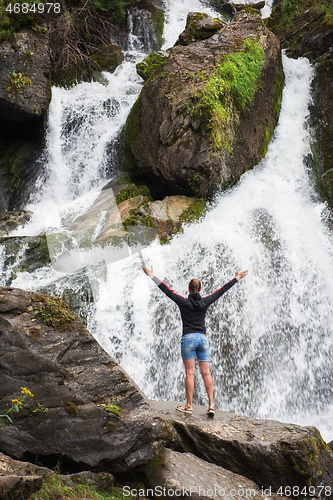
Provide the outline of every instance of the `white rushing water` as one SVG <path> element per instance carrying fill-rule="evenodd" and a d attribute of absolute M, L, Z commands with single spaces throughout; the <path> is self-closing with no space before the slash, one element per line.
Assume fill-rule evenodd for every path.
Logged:
<path fill-rule="evenodd" d="M 318 426 L 325 440 L 333 440 L 333 424 L 331 420 L 333 337 L 332 333 L 333 273 L 332 237 L 322 220 L 325 212 L 312 187 L 304 163 L 304 157 L 309 151 L 309 138 L 306 126 L 312 71 L 307 59 L 291 60 L 283 57 L 286 80 L 279 122 L 265 158 L 257 167 L 246 173 L 235 187 L 217 196 L 203 220 L 185 228 L 169 245 L 160 246 L 156 241 L 142 252 L 146 262 L 154 266 L 155 273 L 179 293 L 186 295 L 188 281 L 193 277 L 201 278 L 204 294 L 209 294 L 234 276 L 238 268 L 249 269 L 249 275 L 210 308 L 206 321 L 211 348 L 211 363 L 217 407 L 250 415 Z M 33 222 L 23 230 L 23 234 L 39 234 L 45 227 L 62 225 L 85 211 L 97 196 L 112 168 L 113 143 L 143 84 L 135 71 L 135 62 L 144 58 L 135 42 L 125 61 L 113 75 L 104 74 L 108 84 L 83 83 L 70 90 L 54 89 L 49 115 L 47 175 L 39 196 L 28 208 L 34 212 Z M 184 399 L 184 375 L 180 352 L 181 325 L 178 310 L 141 271 L 139 259 L 134 256 L 87 271 L 95 298 L 95 307 L 87 326 L 103 347 L 119 361 L 150 398 L 180 400 Z M 76 289 L 76 277 L 50 268 L 18 275 L 12 285 L 28 289 L 38 289 L 51 283 L 58 283 L 58 292 L 64 287 Z M 165 48 L 171 46 L 184 28 L 187 12 L 197 10 L 211 12 L 209 8 L 189 0 L 171 1 L 166 13 Z M 197 371 L 195 386 L 195 402 L 206 404 L 204 387 Z M 268 15 L 272 2 L 268 2 L 264 15 Z"/>

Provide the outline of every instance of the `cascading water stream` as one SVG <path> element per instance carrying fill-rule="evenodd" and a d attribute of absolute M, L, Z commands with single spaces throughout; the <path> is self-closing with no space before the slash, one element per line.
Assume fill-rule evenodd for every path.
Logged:
<path fill-rule="evenodd" d="M 238 267 L 250 269 L 248 277 L 234 287 L 210 309 L 207 319 L 217 406 L 231 411 L 318 426 L 326 440 L 333 439 L 333 425 L 331 421 L 333 335 L 331 321 L 333 303 L 332 266 L 333 255 L 332 237 L 322 221 L 325 208 L 318 200 L 310 184 L 303 160 L 308 151 L 309 137 L 305 126 L 312 70 L 306 59 L 294 61 L 283 57 L 286 80 L 279 123 L 265 159 L 253 170 L 246 173 L 236 187 L 216 197 L 203 220 L 185 228 L 169 245 L 161 246 L 156 242 L 143 251 L 145 260 L 154 266 L 155 273 L 181 294 L 186 294 L 189 278 L 199 277 L 203 284 L 203 293 L 208 294 L 234 276 Z M 38 198 L 27 207 L 34 212 L 33 222 L 18 234 L 37 235 L 48 226 L 61 226 L 84 212 L 98 195 L 113 169 L 113 144 L 141 88 L 142 82 L 135 72 L 135 63 L 145 56 L 140 50 L 140 44 L 131 38 L 125 61 L 113 75 L 104 74 L 107 84 L 83 83 L 70 90 L 54 89 L 49 115 L 48 156 L 45 178 Z M 180 317 L 177 309 L 141 271 L 139 259 L 133 256 L 104 266 L 101 272 L 91 269 L 86 271 L 95 295 L 95 308 L 88 320 L 88 327 L 103 347 L 119 361 L 150 398 L 183 400 L 184 394 L 184 377 L 180 351 Z M 49 267 L 30 273 L 20 273 L 12 286 L 35 290 L 55 282 L 59 292 L 65 287 L 75 289 L 77 277 Z M 213 13 L 198 2 L 172 0 L 166 12 L 165 48 L 171 46 L 184 28 L 187 12 L 197 10 Z M 194 389 L 197 403 L 205 403 L 205 391 L 198 376 Z"/>

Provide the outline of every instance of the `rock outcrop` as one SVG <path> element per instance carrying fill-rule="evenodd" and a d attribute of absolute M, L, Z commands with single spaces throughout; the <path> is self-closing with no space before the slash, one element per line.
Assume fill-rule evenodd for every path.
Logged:
<path fill-rule="evenodd" d="M 175 410 L 175 402 L 150 402 L 121 367 L 98 344 L 77 318 L 60 299 L 3 286 L 0 290 L 0 415 L 4 415 L 15 401 L 19 412 L 11 412 L 12 423 L 7 422 L 0 434 L 0 449 L 7 457 L 0 453 L 0 499 L 8 491 L 15 500 L 41 488 L 44 476 L 52 473 L 49 469 L 61 462 L 63 469 L 82 472 L 61 477 L 70 487 L 77 480 L 92 481 L 107 491 L 113 484 L 113 475 L 117 482 L 127 486 L 126 495 L 136 485 L 141 483 L 144 493 L 138 495 L 152 497 L 143 489 L 154 488 L 165 492 L 164 498 L 240 498 L 249 496 L 258 500 L 266 497 L 275 500 L 286 497 L 297 499 L 301 496 L 333 499 L 333 449 L 324 443 L 317 429 L 267 420 L 259 420 L 218 410 L 213 419 L 208 417 L 205 408 L 195 405 L 193 415 L 181 414 Z M 38 456 L 39 467 L 16 460 L 35 462 Z M 22 402 L 22 393 L 26 395 Z"/>
<path fill-rule="evenodd" d="M 48 42 L 45 35 L 37 34 L 29 30 L 24 30 L 16 34 L 14 41 L 6 40 L 0 44 L 0 120 L 8 120 L 18 122 L 25 121 L 42 115 L 47 111 L 51 98 L 51 63 L 48 48 Z"/>
<path fill-rule="evenodd" d="M 28 462 L 23 462 L 14 460 L 0 452 L 0 498 L 23 498 L 27 498 L 28 496 L 41 488 L 45 474 L 52 474 L 52 471 L 44 467 L 37 466 Z"/>
<path fill-rule="evenodd" d="M 263 25 L 260 12 L 251 9 L 238 12 L 230 23 L 208 38 L 209 30 L 202 28 L 209 26 L 213 32 L 218 28 L 218 23 L 202 14 L 191 13 L 188 20 L 186 32 L 180 36 L 182 43 L 190 43 L 185 46 L 176 45 L 169 52 L 169 57 L 152 74 L 146 82 L 138 99 L 131 111 L 125 127 L 125 140 L 132 152 L 137 169 L 151 180 L 152 188 L 168 194 L 182 194 L 209 197 L 216 189 L 225 188 L 237 182 L 241 174 L 258 163 L 264 155 L 278 116 L 281 96 L 283 77 L 281 68 L 279 40 Z M 252 50 L 258 49 L 258 80 L 254 76 L 254 70 L 249 72 L 251 82 L 245 92 L 252 93 L 248 104 L 243 109 L 231 90 L 225 90 L 228 70 L 224 73 L 223 64 L 231 54 L 244 58 Z M 198 40 L 200 33 L 205 40 Z M 252 53 L 249 58 L 256 59 Z"/>
<path fill-rule="evenodd" d="M 34 396 L 13 418 L 13 425 L 7 425 L 0 435 L 0 451 L 18 460 L 34 460 L 36 456 L 42 465 L 55 466 L 59 458 L 68 465 L 78 464 L 81 469 L 95 469 L 107 471 L 125 471 L 152 459 L 162 446 L 173 434 L 173 430 L 116 361 L 104 351 L 76 317 L 60 299 L 51 300 L 40 294 L 5 287 L 0 289 L 0 413 L 4 414 L 20 392 L 22 387 L 26 387 Z"/>
<path fill-rule="evenodd" d="M 333 172 L 332 168 L 333 160 L 333 34 L 333 24 L 328 10 L 328 6 L 324 1 L 312 6 L 305 0 L 299 2 L 297 12 L 293 13 L 292 22 L 286 23 L 285 17 L 282 17 L 282 0 L 276 1 L 268 23 L 269 27 L 279 36 L 283 47 L 294 57 L 307 57 L 314 66 L 314 76 L 312 82 L 312 102 L 310 106 L 310 118 L 309 122 L 312 132 L 311 153 L 308 158 L 308 163 L 313 172 L 322 199 L 328 201 L 331 206 L 333 205 Z"/>
<path fill-rule="evenodd" d="M 331 488 L 329 497 L 333 498 L 333 455 L 330 449 L 322 439 L 318 430 L 312 427 L 306 427 L 269 420 L 260 420 L 217 410 L 214 419 L 208 419 L 205 412 L 205 408 L 195 405 L 193 415 L 180 414 L 175 408 L 175 403 L 165 402 L 153 402 L 167 420 L 171 422 L 181 439 L 184 449 L 209 462 L 214 463 L 228 470 L 246 477 L 265 489 L 270 488 L 272 492 L 284 494 L 285 487 L 294 487 L 304 488 L 320 486 Z"/>
<path fill-rule="evenodd" d="M 14 460 L 0 452 L 0 499 L 21 500 L 28 497 L 33 493 L 40 490 L 46 477 L 51 476 L 55 477 L 56 475 L 53 471 L 45 467 L 41 467 L 30 463 Z M 59 475 L 58 479 L 68 486 L 72 486 L 77 482 L 84 484 L 95 485 L 104 491 L 109 491 L 112 487 L 115 481 L 111 473 L 96 473 L 89 471 L 84 472 L 65 475 Z"/>

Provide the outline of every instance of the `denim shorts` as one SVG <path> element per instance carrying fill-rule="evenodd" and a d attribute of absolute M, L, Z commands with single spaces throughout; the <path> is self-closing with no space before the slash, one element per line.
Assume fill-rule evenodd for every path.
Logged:
<path fill-rule="evenodd" d="M 198 361 L 209 361 L 209 345 L 205 334 L 199 333 L 190 333 L 183 336 L 181 340 L 181 355 L 183 359 L 195 359 L 196 353 Z"/>

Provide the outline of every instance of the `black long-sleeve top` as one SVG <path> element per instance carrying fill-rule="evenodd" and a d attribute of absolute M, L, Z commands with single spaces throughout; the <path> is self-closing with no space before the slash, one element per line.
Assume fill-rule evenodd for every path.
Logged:
<path fill-rule="evenodd" d="M 235 278 L 227 283 L 225 285 L 206 297 L 202 297 L 199 293 L 190 293 L 187 298 L 184 297 L 176 293 L 172 290 L 163 282 L 155 276 L 152 279 L 161 290 L 172 300 L 177 304 L 180 310 L 183 327 L 183 335 L 190 333 L 197 333 L 195 332 L 206 334 L 205 317 L 208 307 L 218 299 L 238 281 Z"/>

